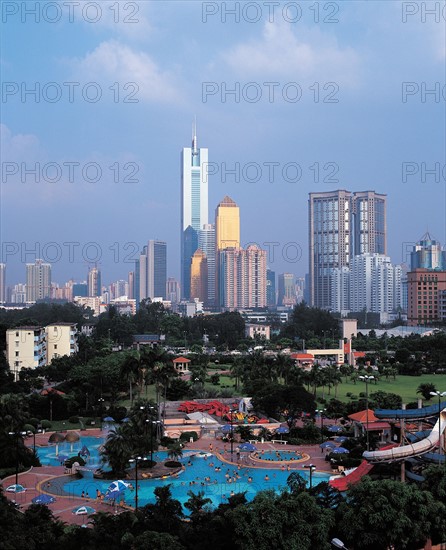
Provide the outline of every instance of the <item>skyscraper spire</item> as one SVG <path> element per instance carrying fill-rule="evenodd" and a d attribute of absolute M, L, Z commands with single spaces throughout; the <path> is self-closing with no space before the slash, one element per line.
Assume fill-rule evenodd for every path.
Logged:
<path fill-rule="evenodd" d="M 196 122 L 196 114 L 194 117 L 194 122 L 192 132 L 192 147 L 193 153 L 196 153 L 197 151 L 197 141 Z"/>

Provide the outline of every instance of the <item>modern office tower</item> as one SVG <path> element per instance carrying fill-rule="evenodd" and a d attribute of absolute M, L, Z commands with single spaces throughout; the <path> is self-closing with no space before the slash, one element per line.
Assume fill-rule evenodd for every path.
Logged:
<path fill-rule="evenodd" d="M 446 251 L 443 251 L 439 242 L 432 238 L 428 232 L 427 232 L 413 248 L 411 255 L 411 270 L 419 269 L 442 270 L 446 270 Z"/>
<path fill-rule="evenodd" d="M 350 272 L 349 268 L 345 266 L 341 268 L 336 268 L 332 270 L 331 279 L 331 302 L 330 309 L 335 312 L 340 312 L 344 317 L 350 310 L 349 304 L 350 284 Z"/>
<path fill-rule="evenodd" d="M 332 269 L 349 266 L 350 256 L 351 232 L 350 192 L 342 190 L 332 192 L 310 193 L 309 198 L 309 262 L 310 284 L 310 305 L 325 309 L 330 308 L 330 277 Z"/>
<path fill-rule="evenodd" d="M 40 259 L 36 259 L 35 263 L 26 264 L 26 302 L 35 302 L 42 299 L 51 297 L 51 264 L 47 263 Z"/>
<path fill-rule="evenodd" d="M 220 251 L 219 274 L 219 295 L 220 307 L 224 309 L 232 309 L 261 308 L 266 307 L 266 267 L 267 255 L 266 251 L 260 249 L 255 245 L 251 245 L 245 250 L 238 248 L 226 248 Z"/>
<path fill-rule="evenodd" d="M 46 349 L 46 363 L 50 364 L 55 357 L 68 356 L 75 354 L 78 350 L 76 335 L 77 335 L 77 331 L 76 324 L 65 322 L 57 322 L 49 325 L 45 327 Z"/>
<path fill-rule="evenodd" d="M 337 268 L 348 267 L 355 252 L 371 254 L 385 254 L 387 249 L 386 238 L 386 196 L 371 191 L 351 193 L 345 190 L 337 190 L 332 192 L 310 193 L 309 200 L 309 264 L 310 286 L 309 291 L 310 305 L 326 309 L 330 308 L 331 299 L 330 292 L 330 279 L 332 270 Z"/>
<path fill-rule="evenodd" d="M 442 306 L 444 294 L 446 290 L 446 271 L 440 271 L 418 268 L 407 274 L 408 280 L 408 323 L 410 326 L 423 325 L 428 325 L 441 321 L 440 311 L 442 311 Z"/>
<path fill-rule="evenodd" d="M 36 326 L 23 326 L 6 330 L 6 356 L 9 367 L 14 376 L 14 380 L 18 381 L 20 371 L 25 368 L 37 368 L 46 364 L 45 328 Z"/>
<path fill-rule="evenodd" d="M 116 299 L 124 296 L 128 297 L 128 293 L 129 287 L 128 282 L 124 280 L 118 280 L 110 285 L 110 291 L 111 299 Z"/>
<path fill-rule="evenodd" d="M 183 298 L 189 299 L 190 285 L 190 268 L 192 255 L 198 249 L 198 232 L 202 229 L 203 225 L 208 223 L 208 148 L 197 148 L 196 126 L 194 125 L 191 148 L 183 148 L 181 156 L 181 282 Z"/>
<path fill-rule="evenodd" d="M 154 240 L 149 240 L 147 245 L 144 247 L 139 260 L 139 302 L 144 299 L 148 298 L 152 299 L 156 297 L 160 297 L 165 298 L 166 292 L 167 268 L 167 247 L 166 242 Z"/>
<path fill-rule="evenodd" d="M 134 288 L 135 282 L 134 284 L 135 273 L 134 271 L 130 271 L 129 273 L 128 271 L 128 298 L 130 299 L 134 299 L 135 295 L 134 292 Z"/>
<path fill-rule="evenodd" d="M 227 248 L 240 248 L 240 210 L 236 203 L 229 197 L 225 196 L 223 200 L 218 204 L 215 214 L 215 224 L 216 246 L 217 251 Z"/>
<path fill-rule="evenodd" d="M 175 278 L 169 277 L 166 284 L 166 299 L 174 305 L 179 303 L 181 298 L 180 288 L 180 284 Z"/>
<path fill-rule="evenodd" d="M 275 272 L 267 268 L 266 276 L 267 280 L 267 307 L 276 307 L 276 281 Z"/>
<path fill-rule="evenodd" d="M 216 253 L 215 249 L 216 245 L 215 236 L 215 224 L 204 224 L 198 235 L 198 246 L 206 255 L 208 272 L 207 295 L 207 300 L 204 300 L 205 304 L 209 307 L 215 306 L 216 300 L 216 293 L 215 289 L 216 281 Z"/>
<path fill-rule="evenodd" d="M 301 303 L 304 299 L 306 286 L 306 282 L 305 277 L 300 277 L 295 280 L 296 295 L 296 299 L 297 303 Z"/>
<path fill-rule="evenodd" d="M 80 297 L 87 297 L 88 295 L 88 287 L 87 283 L 74 283 L 72 287 L 73 298 L 77 296 Z"/>
<path fill-rule="evenodd" d="M 101 272 L 96 266 L 89 269 L 87 280 L 88 292 L 88 296 L 93 297 L 97 296 L 101 296 L 102 292 L 101 277 Z"/>
<path fill-rule="evenodd" d="M 288 273 L 279 274 L 278 279 L 278 306 L 292 306 L 296 305 L 295 277 L 294 274 Z"/>
<path fill-rule="evenodd" d="M 2 263 L 0 263 L 0 303 L 4 303 L 7 301 L 6 298 L 6 264 Z"/>
<path fill-rule="evenodd" d="M 140 286 L 141 288 L 140 279 L 140 259 L 136 259 L 138 260 L 135 260 L 134 275 L 134 279 L 133 292 L 134 298 L 136 301 L 136 305 L 137 309 L 139 308 L 140 300 Z"/>
<path fill-rule="evenodd" d="M 351 207 L 353 226 L 351 233 L 353 241 L 353 246 L 352 255 L 357 255 L 369 253 L 387 254 L 387 235 L 386 210 L 387 196 L 382 194 L 378 194 L 373 191 L 366 191 L 362 192 L 354 192 L 351 199 Z"/>
<path fill-rule="evenodd" d="M 229 197 L 225 196 L 223 200 L 218 205 L 215 212 L 215 227 L 216 249 L 216 297 L 221 300 L 223 294 L 219 287 L 220 267 L 220 252 L 228 248 L 235 249 L 240 249 L 240 210 L 236 203 Z M 215 305 L 222 306 L 220 301 Z"/>
<path fill-rule="evenodd" d="M 198 249 L 194 254 L 191 260 L 191 267 L 190 269 L 191 277 L 190 301 L 197 299 L 205 304 L 207 303 L 208 291 L 208 264 L 206 256 L 202 250 Z"/>

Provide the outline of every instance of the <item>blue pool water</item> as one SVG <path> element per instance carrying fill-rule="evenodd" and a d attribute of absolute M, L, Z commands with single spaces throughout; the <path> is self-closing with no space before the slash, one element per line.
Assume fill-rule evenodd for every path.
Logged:
<path fill-rule="evenodd" d="M 279 461 L 287 461 L 298 460 L 302 458 L 302 455 L 293 451 L 266 451 L 263 453 L 257 453 L 256 458 L 264 460 Z"/>
<path fill-rule="evenodd" d="M 237 467 L 220 461 L 213 455 L 206 457 L 198 455 L 187 457 L 188 451 L 181 460 L 186 469 L 175 477 L 155 480 L 139 480 L 138 500 L 140 506 L 155 502 L 154 488 L 171 484 L 172 496 L 183 504 L 189 499 L 188 491 L 194 492 L 203 491 L 206 497 L 210 498 L 213 506 L 226 502 L 231 493 L 246 492 L 246 498 L 251 501 L 258 491 L 269 489 L 273 489 L 277 491 L 285 487 L 287 479 L 291 472 L 264 468 Z M 70 495 L 79 496 L 84 492 L 94 501 L 97 489 L 105 494 L 112 480 L 98 480 L 93 478 L 93 471 L 84 471 L 82 479 L 71 480 L 66 482 L 63 487 L 64 491 Z M 82 437 L 81 441 L 73 446 L 74 455 L 85 445 L 89 448 L 91 455 L 87 465 L 93 469 L 100 464 L 98 447 L 103 443 L 103 438 L 87 437 Z M 60 464 L 55 455 L 55 447 L 37 449 L 42 464 Z M 135 506 L 135 490 L 126 489 L 124 498 L 126 505 Z M 331 475 L 316 471 L 313 475 L 313 485 L 328 480 Z M 63 453 L 72 456 L 69 444 L 59 445 L 59 454 Z M 158 452 L 153 455 L 155 460 L 166 460 L 167 452 Z M 300 474 L 308 480 L 308 473 L 304 470 L 299 470 Z M 136 481 L 130 478 L 129 482 L 136 487 Z M 211 481 L 204 481 L 208 476 Z M 215 468 L 222 469 L 216 472 Z M 231 479 L 230 484 L 227 477 Z"/>

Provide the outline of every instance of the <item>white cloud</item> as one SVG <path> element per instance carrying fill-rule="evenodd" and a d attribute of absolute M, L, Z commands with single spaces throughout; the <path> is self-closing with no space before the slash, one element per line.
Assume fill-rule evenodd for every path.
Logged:
<path fill-rule="evenodd" d="M 122 85 L 132 82 L 138 86 L 138 90 L 133 99 L 143 100 L 151 102 L 162 102 L 166 103 L 179 101 L 180 97 L 174 83 L 174 76 L 166 72 L 162 72 L 149 55 L 141 51 L 136 51 L 119 41 L 111 40 L 103 42 L 93 51 L 87 54 L 84 58 L 73 63 L 75 72 L 77 76 L 101 83 L 102 80 L 108 87 L 117 81 Z"/>
<path fill-rule="evenodd" d="M 293 31 L 290 25 L 266 22 L 264 27 L 261 39 L 238 45 L 222 55 L 225 61 L 236 73 L 245 76 L 264 78 L 273 77 L 285 77 L 293 81 L 303 81 L 308 82 L 312 80 L 341 82 L 347 85 L 356 85 L 358 78 L 359 56 L 352 48 L 342 48 L 334 35 L 324 33 L 318 28 L 307 29 L 300 27 Z"/>
<path fill-rule="evenodd" d="M 26 159 L 37 159 L 41 153 L 39 141 L 35 135 L 31 134 L 19 134 L 13 135 L 10 129 L 5 124 L 0 124 L 0 132 L 1 154 L 3 162 L 20 162 Z"/>

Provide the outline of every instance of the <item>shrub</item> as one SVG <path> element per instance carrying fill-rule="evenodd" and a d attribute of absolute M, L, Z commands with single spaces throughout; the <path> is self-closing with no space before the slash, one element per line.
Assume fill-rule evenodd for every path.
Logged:
<path fill-rule="evenodd" d="M 167 447 L 176 441 L 175 439 L 165 436 L 164 436 L 160 439 L 160 443 L 163 447 Z"/>
<path fill-rule="evenodd" d="M 169 460 L 165 462 L 164 465 L 169 468 L 177 468 L 182 466 L 180 462 L 171 460 Z"/>
<path fill-rule="evenodd" d="M 67 459 L 64 464 L 66 468 L 71 468 L 75 462 L 79 463 L 80 466 L 85 466 L 86 462 L 85 461 L 81 456 L 77 455 L 75 456 L 73 456 Z"/>
<path fill-rule="evenodd" d="M 51 427 L 51 423 L 47 420 L 42 420 L 41 423 L 42 428 L 46 430 L 50 429 Z"/>
<path fill-rule="evenodd" d="M 35 427 L 31 424 L 25 424 L 23 427 L 23 431 L 28 432 L 30 432 L 35 433 L 36 431 Z"/>
<path fill-rule="evenodd" d="M 37 427 L 40 423 L 40 421 L 36 418 L 30 418 L 28 421 L 28 423 L 32 425 L 36 428 L 37 428 Z"/>
<path fill-rule="evenodd" d="M 189 431 L 191 432 L 183 432 L 180 437 L 180 441 L 186 441 L 188 442 L 192 437 L 193 441 L 197 441 L 198 437 L 198 436 L 197 432 L 193 431 Z"/>
<path fill-rule="evenodd" d="M 75 424 L 79 423 L 79 417 L 77 416 L 72 416 L 68 419 L 69 423 Z"/>

